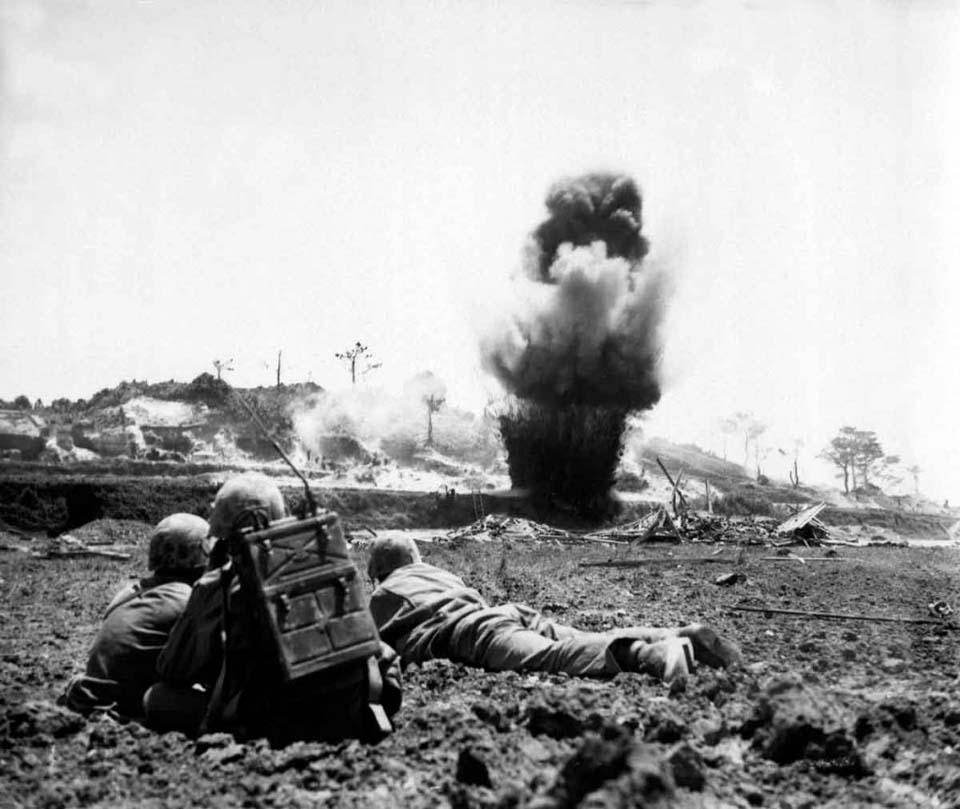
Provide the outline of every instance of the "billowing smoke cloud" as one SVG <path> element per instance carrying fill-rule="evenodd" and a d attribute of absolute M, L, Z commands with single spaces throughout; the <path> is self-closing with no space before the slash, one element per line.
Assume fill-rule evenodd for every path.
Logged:
<path fill-rule="evenodd" d="M 371 459 L 376 453 L 400 463 L 409 463 L 416 454 L 427 447 L 428 431 L 432 428 L 433 448 L 455 460 L 486 466 L 493 463 L 499 451 L 493 428 L 485 420 L 445 403 L 446 384 L 428 370 L 413 377 L 403 386 L 403 393 L 393 393 L 380 389 L 357 388 L 344 391 L 324 391 L 304 399 L 290 413 L 299 444 L 315 458 L 333 461 Z M 435 406 L 428 414 L 428 399 Z"/>
<path fill-rule="evenodd" d="M 605 242 L 608 256 L 624 258 L 632 264 L 641 261 L 648 251 L 648 241 L 641 235 L 642 223 L 642 201 L 639 189 L 633 179 L 625 175 L 597 173 L 557 182 L 549 191 L 545 203 L 550 215 L 532 234 L 537 250 L 537 268 L 542 281 L 549 282 L 551 267 L 562 245 L 587 246 L 598 240 Z"/>
<path fill-rule="evenodd" d="M 629 177 L 595 174 L 555 185 L 545 200 L 551 216 L 532 233 L 525 269 L 526 278 L 516 281 L 516 309 L 481 344 L 485 368 L 496 375 L 509 392 L 523 399 L 549 405 L 582 404 L 639 411 L 653 406 L 661 397 L 657 374 L 660 349 L 658 337 L 664 302 L 663 276 L 640 265 L 649 247 L 641 232 L 641 198 L 635 183 Z"/>

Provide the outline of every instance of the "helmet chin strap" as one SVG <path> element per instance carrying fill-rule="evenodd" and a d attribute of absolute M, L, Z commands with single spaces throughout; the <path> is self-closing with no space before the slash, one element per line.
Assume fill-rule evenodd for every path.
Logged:
<path fill-rule="evenodd" d="M 233 522 L 232 530 L 236 531 L 247 528 L 251 528 L 255 530 L 260 530 L 267 527 L 270 522 L 270 516 L 268 508 L 261 505 L 245 507 L 237 516 Z"/>

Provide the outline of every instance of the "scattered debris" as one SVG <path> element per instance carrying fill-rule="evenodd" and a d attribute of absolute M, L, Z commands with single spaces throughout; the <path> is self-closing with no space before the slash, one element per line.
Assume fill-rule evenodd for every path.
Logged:
<path fill-rule="evenodd" d="M 792 544 L 798 541 L 806 546 L 828 545 L 847 545 L 858 546 L 860 543 L 842 539 L 835 530 L 827 526 L 818 519 L 818 515 L 827 507 L 827 503 L 822 502 L 800 511 L 781 523 L 776 530 L 776 535 L 790 537 L 784 542 L 773 541 L 773 545 Z"/>
<path fill-rule="evenodd" d="M 732 573 L 723 574 L 719 576 L 714 580 L 714 584 L 718 586 L 731 586 L 746 578 L 745 575 L 739 572 L 730 572 Z"/>
<path fill-rule="evenodd" d="M 589 533 L 580 533 L 569 531 L 527 519 L 503 515 L 489 514 L 467 526 L 451 530 L 446 534 L 445 539 L 454 540 L 467 538 L 483 542 L 498 540 L 512 540 L 578 543 L 589 542 L 617 545 L 623 545 L 625 540 L 612 538 L 618 535 L 614 529 Z"/>
<path fill-rule="evenodd" d="M 672 487 L 671 499 L 674 516 L 682 520 L 684 516 L 689 509 L 685 498 L 679 487 L 683 474 L 683 470 L 680 471 L 675 482 L 659 458 L 657 457 L 656 462 L 667 478 Z"/>
<path fill-rule="evenodd" d="M 664 541 L 681 542 L 682 538 L 675 523 L 664 506 L 660 505 L 640 519 L 634 522 L 616 526 L 612 528 L 595 531 L 585 535 L 584 539 L 637 543 L 651 541 Z"/>
<path fill-rule="evenodd" d="M 471 524 L 448 532 L 446 538 L 451 540 L 469 538 L 478 541 L 492 541 L 498 539 L 542 540 L 568 540 L 580 538 L 570 532 L 530 520 L 503 515 L 489 514 Z"/>
<path fill-rule="evenodd" d="M 945 619 L 954 614 L 954 610 L 945 600 L 939 600 L 928 604 L 928 612 L 933 616 L 941 619 Z"/>
<path fill-rule="evenodd" d="M 699 512 L 690 512 L 686 516 L 682 538 L 686 541 L 715 543 L 720 542 L 741 545 L 759 545 L 772 544 L 778 522 L 775 518 L 756 516 L 742 518 L 730 517 Z"/>
<path fill-rule="evenodd" d="M 93 547 L 82 542 L 70 534 L 64 534 L 59 537 L 46 541 L 41 549 L 32 551 L 31 555 L 38 558 L 69 558 L 94 556 L 122 560 L 127 560 L 131 559 L 131 554 L 97 547 Z"/>
<path fill-rule="evenodd" d="M 583 562 L 578 565 L 583 568 L 592 567 L 621 568 L 641 567 L 653 564 L 708 564 L 712 563 L 723 564 L 738 564 L 742 561 L 740 557 L 733 558 L 712 556 L 704 557 L 680 557 L 668 556 L 666 557 L 653 557 L 637 559 L 630 559 L 610 560 L 594 562 Z"/>
<path fill-rule="evenodd" d="M 654 542 L 689 542 L 728 543 L 740 546 L 755 545 L 783 549 L 791 546 L 820 547 L 825 549 L 822 557 L 803 557 L 803 562 L 849 561 L 835 556 L 833 546 L 864 547 L 879 545 L 904 546 L 910 544 L 902 538 L 873 534 L 870 538 L 858 536 L 855 529 L 828 527 L 817 518 L 828 505 L 821 502 L 783 520 L 766 516 L 729 516 L 686 510 L 685 501 L 679 502 L 681 514 L 675 519 L 666 506 L 660 503 L 638 520 L 592 531 L 566 530 L 528 519 L 500 514 L 487 514 L 470 525 L 450 530 L 444 538 L 448 540 L 471 539 L 477 541 L 511 540 L 574 543 L 588 542 L 620 546 Z M 785 551 L 776 558 L 760 557 L 765 561 L 799 560 Z"/>
<path fill-rule="evenodd" d="M 911 618 L 857 614 L 850 614 L 799 610 L 762 606 L 732 605 L 730 610 L 770 614 L 778 614 L 820 619 L 857 620 L 877 622 L 916 624 L 935 624 L 947 629 L 955 629 L 960 630 L 960 625 L 949 624 L 943 621 L 924 618 Z"/>
<path fill-rule="evenodd" d="M 812 527 L 816 528 L 815 518 L 826 508 L 826 503 L 822 502 L 807 508 L 795 514 L 783 522 L 777 529 L 777 533 L 782 535 L 787 534 L 793 534 L 800 531 L 814 523 Z"/>

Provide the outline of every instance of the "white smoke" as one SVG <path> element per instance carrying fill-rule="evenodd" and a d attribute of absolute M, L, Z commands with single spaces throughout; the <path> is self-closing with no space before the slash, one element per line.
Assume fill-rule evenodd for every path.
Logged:
<path fill-rule="evenodd" d="M 444 397 L 446 385 L 430 372 L 424 372 L 407 381 L 399 395 L 380 388 L 363 388 L 337 392 L 327 391 L 310 396 L 290 412 L 294 428 L 303 447 L 317 457 L 330 456 L 335 447 L 360 449 L 370 457 L 376 453 L 399 462 L 409 462 L 426 449 L 428 419 L 426 397 Z M 432 413 L 434 444 L 436 450 L 457 459 L 483 465 L 493 461 L 499 448 L 493 425 L 489 420 L 452 407 L 444 406 Z"/>
<path fill-rule="evenodd" d="M 514 281 L 515 305 L 481 342 L 485 368 L 495 374 L 513 395 L 546 403 L 577 403 L 646 409 L 658 401 L 657 369 L 660 355 L 659 331 L 664 307 L 665 275 L 648 265 L 639 273 L 636 264 L 619 257 L 608 258 L 605 244 L 599 240 L 589 246 L 573 248 L 569 243 L 560 247 L 545 282 L 531 280 L 533 273 Z"/>

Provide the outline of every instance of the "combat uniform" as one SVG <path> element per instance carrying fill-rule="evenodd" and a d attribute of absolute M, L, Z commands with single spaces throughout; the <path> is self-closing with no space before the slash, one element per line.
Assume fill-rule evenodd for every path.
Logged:
<path fill-rule="evenodd" d="M 670 630 L 636 627 L 603 633 L 582 631 L 550 621 L 531 608 L 520 604 L 490 606 L 477 591 L 466 586 L 462 579 L 448 571 L 420 561 L 397 568 L 388 574 L 373 593 L 370 607 L 382 639 L 395 648 L 404 664 L 439 658 L 445 658 L 494 671 L 527 670 L 595 677 L 611 676 L 625 670 L 636 670 L 629 654 L 630 645 L 637 640 L 656 642 L 672 634 Z"/>
<path fill-rule="evenodd" d="M 222 579 L 232 562 L 222 567 L 205 573 L 195 585 L 188 604 L 157 662 L 157 671 L 162 682 L 152 692 L 147 705 L 149 722 L 161 729 L 179 729 L 188 732 L 228 729 L 242 736 L 268 735 L 281 739 L 304 738 L 303 725 L 310 722 L 317 702 L 316 689 L 299 694 L 295 685 L 277 689 L 276 679 L 265 675 L 258 681 L 251 672 L 264 672 L 264 666 L 253 665 L 271 652 L 251 645 L 259 635 L 251 625 L 238 582 L 233 580 L 230 597 L 229 626 L 231 657 L 223 666 L 222 620 L 224 599 Z M 373 676 L 380 679 L 379 702 L 389 717 L 400 708 L 402 692 L 399 659 L 386 644 L 381 644 L 381 654 Z M 308 735 L 323 735 L 322 728 L 308 728 Z M 197 683 L 203 687 L 208 697 L 198 698 Z M 336 709 L 326 705 L 317 717 Z M 330 740 L 338 740 L 338 735 L 331 727 Z"/>
<path fill-rule="evenodd" d="M 106 610 L 103 624 L 90 652 L 85 673 L 71 679 L 62 700 L 68 707 L 85 715 L 97 710 L 111 710 L 131 718 L 140 718 L 143 714 L 142 698 L 146 690 L 157 680 L 156 665 L 158 657 L 168 638 L 170 631 L 186 607 L 191 591 L 190 584 L 154 576 L 126 586 L 116 594 Z"/>

